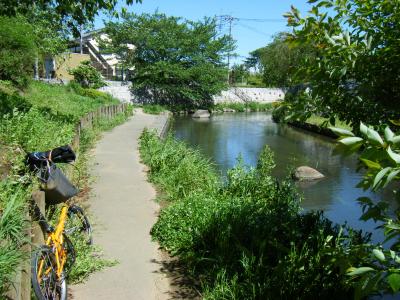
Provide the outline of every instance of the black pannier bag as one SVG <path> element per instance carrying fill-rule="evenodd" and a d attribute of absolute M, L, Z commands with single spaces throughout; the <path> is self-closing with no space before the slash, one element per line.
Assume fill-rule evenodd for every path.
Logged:
<path fill-rule="evenodd" d="M 74 186 L 57 166 L 52 162 L 59 163 L 68 163 L 74 161 L 76 157 L 70 146 L 61 146 L 63 147 L 58 147 L 50 151 L 28 153 L 26 159 L 26 163 L 29 167 L 31 171 L 36 172 L 38 177 L 42 183 L 42 190 L 45 192 L 46 204 L 52 205 L 61 203 L 78 194 L 78 189 Z"/>
<path fill-rule="evenodd" d="M 42 182 L 42 188 L 45 193 L 46 204 L 53 205 L 61 203 L 78 194 L 79 190 L 73 185 L 59 168 L 54 164 L 52 164 L 47 167 L 42 169 L 40 178 Z"/>
<path fill-rule="evenodd" d="M 66 146 L 57 147 L 50 151 L 38 152 L 32 152 L 27 154 L 26 159 L 26 163 L 29 167 L 31 171 L 36 171 L 37 169 L 42 167 L 43 163 L 49 160 L 55 163 L 68 163 L 72 162 L 76 159 L 76 155 L 70 146 L 66 144 Z"/>

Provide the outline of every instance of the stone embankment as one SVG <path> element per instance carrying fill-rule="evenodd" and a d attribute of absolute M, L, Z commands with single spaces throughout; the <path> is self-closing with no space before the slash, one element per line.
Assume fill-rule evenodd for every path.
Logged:
<path fill-rule="evenodd" d="M 112 81 L 106 81 L 107 85 L 99 89 L 99 90 L 107 93 L 110 94 L 115 98 L 119 99 L 122 103 L 129 103 L 133 101 L 133 97 L 130 91 L 131 84 L 130 82 Z"/>
<path fill-rule="evenodd" d="M 269 103 L 281 100 L 283 100 L 285 95 L 285 90 L 280 88 L 239 88 L 233 87 L 226 91 L 222 91 L 220 95 L 214 96 L 214 103 L 216 104 L 220 103 L 239 102 L 246 102 L 250 101 L 262 103 Z M 129 82 L 107 81 L 107 86 L 100 88 L 101 91 L 108 93 L 122 102 L 134 102 L 134 98 L 130 91 L 131 83 Z"/>
<path fill-rule="evenodd" d="M 243 102 L 250 101 L 262 103 L 271 103 L 276 101 L 283 100 L 285 95 L 285 90 L 280 88 L 231 88 L 227 91 L 223 91 L 220 96 L 214 96 L 214 103 L 216 104 L 220 103 L 239 102 Z"/>

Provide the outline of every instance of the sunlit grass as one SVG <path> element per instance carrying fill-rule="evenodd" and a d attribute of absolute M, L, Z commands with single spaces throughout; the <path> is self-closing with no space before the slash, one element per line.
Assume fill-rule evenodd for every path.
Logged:
<path fill-rule="evenodd" d="M 306 120 L 306 124 L 307 123 L 323 127 L 327 127 L 332 126 L 329 122 L 329 118 L 325 118 L 315 115 L 312 116 Z M 351 131 L 352 129 L 352 127 L 351 127 L 346 123 L 337 119 L 335 121 L 335 127 L 346 129 Z"/>

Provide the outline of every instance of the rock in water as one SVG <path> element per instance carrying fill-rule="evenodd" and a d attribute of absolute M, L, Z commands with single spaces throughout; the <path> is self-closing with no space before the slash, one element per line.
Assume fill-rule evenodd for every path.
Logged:
<path fill-rule="evenodd" d="M 320 179 L 325 177 L 323 174 L 316 170 L 310 167 L 306 166 L 299 166 L 295 171 L 293 175 L 296 180 L 313 180 Z"/>
<path fill-rule="evenodd" d="M 191 116 L 194 118 L 209 118 L 210 116 L 210 114 L 208 110 L 198 110 Z"/>

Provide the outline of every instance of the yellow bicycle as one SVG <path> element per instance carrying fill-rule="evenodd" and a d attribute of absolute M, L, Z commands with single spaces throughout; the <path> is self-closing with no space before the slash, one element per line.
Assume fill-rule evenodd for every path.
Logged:
<path fill-rule="evenodd" d="M 32 286 L 36 295 L 39 300 L 57 299 L 62 300 L 67 299 L 66 267 L 70 268 L 74 262 L 75 258 L 75 252 L 72 244 L 64 232 L 66 220 L 67 220 L 68 206 L 62 206 L 58 224 L 54 230 L 48 223 L 45 224 L 49 233 L 46 243 L 35 252 L 32 258 Z M 46 221 L 41 220 L 42 224 Z"/>
<path fill-rule="evenodd" d="M 36 205 L 33 208 L 34 218 L 38 220 L 43 232 L 48 234 L 45 244 L 38 248 L 34 253 L 32 257 L 32 286 L 36 296 L 40 300 L 63 300 L 67 299 L 67 285 L 66 278 L 74 263 L 76 257 L 73 245 L 68 236 L 76 233 L 84 235 L 84 238 L 88 244 L 92 244 L 91 229 L 90 224 L 82 209 L 78 206 L 65 204 L 66 200 L 76 194 L 77 190 L 73 187 L 71 192 L 70 184 L 65 177 L 55 166 L 51 159 L 52 153 L 58 151 L 58 162 L 67 162 L 62 156 L 66 153 L 71 156 L 71 148 L 61 147 L 47 152 L 39 152 L 29 153 L 27 161 L 33 171 L 38 172 L 38 177 L 47 185 L 45 190 L 46 194 L 46 201 L 54 207 L 56 204 L 64 202 L 62 207 L 55 227 L 51 226 Z M 49 182 L 56 182 L 57 184 L 50 185 Z M 63 192 L 66 188 L 67 192 Z"/>

